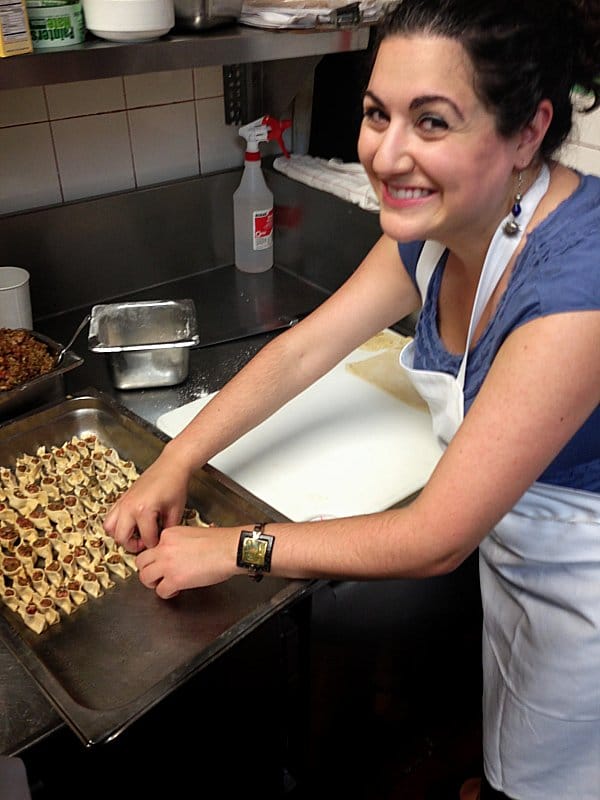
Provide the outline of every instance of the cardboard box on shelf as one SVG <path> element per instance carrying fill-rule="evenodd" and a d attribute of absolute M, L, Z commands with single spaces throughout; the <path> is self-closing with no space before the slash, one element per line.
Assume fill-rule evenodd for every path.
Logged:
<path fill-rule="evenodd" d="M 33 49 L 25 0 L 0 0 L 0 57 L 5 57 L 22 54 L 31 53 Z"/>

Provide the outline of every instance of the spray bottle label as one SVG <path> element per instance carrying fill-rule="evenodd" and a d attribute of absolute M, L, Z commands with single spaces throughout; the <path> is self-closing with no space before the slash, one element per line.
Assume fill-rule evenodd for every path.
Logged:
<path fill-rule="evenodd" d="M 268 209 L 253 211 L 253 248 L 255 251 L 269 249 L 272 245 L 273 223 L 273 208 Z"/>

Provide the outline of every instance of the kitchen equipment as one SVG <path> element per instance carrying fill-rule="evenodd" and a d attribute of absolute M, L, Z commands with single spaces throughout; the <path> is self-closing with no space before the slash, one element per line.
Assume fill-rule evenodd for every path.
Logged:
<path fill-rule="evenodd" d="M 213 458 L 210 463 L 289 518 L 297 521 L 326 516 L 343 516 L 380 511 L 406 499 L 423 487 L 443 452 L 433 434 L 428 410 L 414 401 L 413 391 L 398 362 L 399 352 L 407 339 L 392 331 L 386 331 L 356 350 L 332 370 L 265 421 Z M 174 437 L 215 395 L 209 395 L 158 417 L 157 427 Z M 358 377 L 356 363 L 362 368 Z"/>
<path fill-rule="evenodd" d="M 32 313 L 30 297 L 30 276 L 28 271 L 19 267 L 7 266 L 0 268 L 0 327 L 9 328 L 25 328 L 31 330 L 32 326 Z"/>
<path fill-rule="evenodd" d="M 100 38 L 118 42 L 146 41 L 158 38 L 169 32 L 175 23 L 173 0 L 82 0 L 86 25 L 87 29 Z"/>
<path fill-rule="evenodd" d="M 135 389 L 175 385 L 187 379 L 189 364 L 189 348 L 199 344 L 195 307 L 191 299 L 128 302 L 98 305 L 92 308 L 88 341 L 91 352 L 107 354 L 112 381 L 117 389 Z"/>
<path fill-rule="evenodd" d="M 243 0 L 174 0 L 175 24 L 178 29 L 189 31 L 196 31 L 213 28 L 217 26 L 235 23 L 240 18 Z"/>
<path fill-rule="evenodd" d="M 116 586 L 39 635 L 29 630 L 14 613 L 4 606 L 0 609 L 0 636 L 83 742 L 88 745 L 110 740 L 193 675 L 278 611 L 310 592 L 316 583 L 272 578 L 259 583 L 236 577 L 218 586 L 184 592 L 166 603 L 144 587 L 135 575 L 126 580 L 115 578 Z M 13 468 L 18 454 L 34 452 L 40 445 L 58 446 L 75 436 L 82 438 L 93 434 L 143 471 L 159 456 L 168 438 L 101 392 L 91 390 L 19 419 L 3 429 L 0 444 L 0 464 Z M 242 525 L 255 520 L 285 521 L 284 517 L 210 466 L 194 473 L 189 488 L 188 502 L 206 520 L 222 525 Z"/>
<path fill-rule="evenodd" d="M 83 359 L 71 350 L 67 350 L 62 359 L 60 364 L 49 372 L 7 391 L 0 392 L 0 425 L 18 415 L 26 413 L 34 408 L 57 400 L 64 396 L 64 375 L 83 364 Z M 37 339 L 47 345 L 51 354 L 58 354 L 63 346 L 40 333 L 32 331 L 31 334 Z"/>
<path fill-rule="evenodd" d="M 66 353 L 71 347 L 84 327 L 89 323 L 91 316 L 90 314 L 87 314 L 81 322 L 76 329 L 74 333 L 66 345 L 61 348 L 56 357 L 56 366 L 60 365 Z"/>

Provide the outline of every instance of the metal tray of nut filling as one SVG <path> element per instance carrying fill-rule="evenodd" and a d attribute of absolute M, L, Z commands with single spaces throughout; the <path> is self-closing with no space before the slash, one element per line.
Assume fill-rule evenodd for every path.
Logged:
<path fill-rule="evenodd" d="M 135 574 L 125 580 L 114 578 L 116 586 L 99 598 L 94 598 L 38 635 L 25 626 L 17 615 L 3 605 L 0 612 L 0 636 L 86 746 L 112 739 L 164 697 L 275 613 L 311 592 L 316 583 L 273 578 L 257 583 L 237 576 L 217 586 L 186 591 L 166 602 L 142 585 Z M 34 454 L 39 446 L 60 446 L 74 436 L 95 435 L 142 471 L 155 460 L 169 438 L 101 392 L 90 390 L 31 414 L 3 427 L 0 448 L 0 465 L 14 468 L 15 460 L 22 452 Z M 286 521 L 284 517 L 213 468 L 208 465 L 193 475 L 187 502 L 207 521 L 226 526 L 261 521 Z"/>
<path fill-rule="evenodd" d="M 44 404 L 56 401 L 64 396 L 64 375 L 83 364 L 84 360 L 73 351 L 69 350 L 65 353 L 62 363 L 46 373 L 30 380 L 12 389 L 0 392 L 0 424 Z M 29 331 L 33 337 L 47 346 L 50 354 L 56 358 L 63 345 L 35 331 Z"/>

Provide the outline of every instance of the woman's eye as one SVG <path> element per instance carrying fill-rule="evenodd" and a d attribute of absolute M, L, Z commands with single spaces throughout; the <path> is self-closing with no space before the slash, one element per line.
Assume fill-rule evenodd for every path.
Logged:
<path fill-rule="evenodd" d="M 381 124 L 387 122 L 388 118 L 386 114 L 378 107 L 372 106 L 373 107 L 368 107 L 363 110 L 363 117 L 367 120 L 375 124 Z"/>
<path fill-rule="evenodd" d="M 417 122 L 417 126 L 423 131 L 430 134 L 440 134 L 446 131 L 449 127 L 445 120 L 437 115 L 428 114 L 420 117 Z"/>

